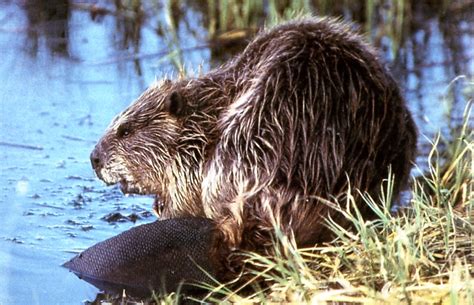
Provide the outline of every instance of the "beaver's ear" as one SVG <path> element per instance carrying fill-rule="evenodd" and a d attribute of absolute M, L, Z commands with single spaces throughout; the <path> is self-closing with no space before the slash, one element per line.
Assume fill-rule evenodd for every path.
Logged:
<path fill-rule="evenodd" d="M 173 91 L 167 98 L 165 101 L 165 110 L 166 110 L 171 114 L 177 116 L 183 114 L 186 106 L 186 103 L 184 99 L 179 92 L 175 91 Z"/>

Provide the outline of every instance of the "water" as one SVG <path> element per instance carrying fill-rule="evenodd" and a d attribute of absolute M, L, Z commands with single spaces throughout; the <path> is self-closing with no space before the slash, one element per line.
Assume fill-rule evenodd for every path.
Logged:
<path fill-rule="evenodd" d="M 58 266 L 72 257 L 73 253 L 135 225 L 130 221 L 108 223 L 100 218 L 117 211 L 126 216 L 133 214 L 140 217 L 136 224 L 154 220 L 148 212 L 153 199 L 143 198 L 126 198 L 116 189 L 106 188 L 94 178 L 88 158 L 94 144 L 114 115 L 120 111 L 159 73 L 155 67 L 143 71 L 144 76 L 138 77 L 133 62 L 122 62 L 105 65 L 93 64 L 121 55 L 112 45 L 110 38 L 115 30 L 108 18 L 101 23 L 92 23 L 87 12 L 73 11 L 69 19 L 67 49 L 54 50 L 59 44 L 43 34 L 47 28 L 41 28 L 35 42 L 28 36 L 27 25 L 29 21 L 21 7 L 15 4 L 3 4 L 0 8 L 0 49 L 2 60 L 0 64 L 0 94 L 1 98 L 0 127 L 2 131 L 0 141 L 4 144 L 32 145 L 32 148 L 1 145 L 0 204 L 2 210 L 0 236 L 0 304 L 77 304 L 86 299 L 94 299 L 97 290 Z"/>
<path fill-rule="evenodd" d="M 149 84 L 157 78 L 176 74 L 172 57 L 165 56 L 168 47 L 174 48 L 168 34 L 156 35 L 156 24 L 165 18 L 163 11 L 157 8 L 153 18 L 143 18 L 138 28 L 133 28 L 134 23 L 110 14 L 92 17 L 89 11 L 78 5 L 70 6 L 64 11 L 56 10 L 57 19 L 45 18 L 52 9 L 43 6 L 41 11 L 36 10 L 42 1 L 24 1 L 34 6 L 21 5 L 14 1 L 2 1 L 0 5 L 0 156 L 1 160 L 0 171 L 0 304 L 79 304 L 83 301 L 94 299 L 98 291 L 59 266 L 78 252 L 104 239 L 115 235 L 135 225 L 153 221 L 154 217 L 149 214 L 153 199 L 144 197 L 124 197 L 117 188 L 105 186 L 95 178 L 89 163 L 89 153 L 113 116 L 122 110 Z M 467 99 L 472 98 L 473 91 L 467 85 L 474 73 L 474 22 L 471 14 L 454 16 L 444 25 L 436 15 L 425 14 L 419 17 L 411 32 L 403 42 L 400 54 L 392 66 L 402 86 L 421 132 L 429 136 L 441 129 L 447 134 L 451 125 L 458 122 Z M 220 62 L 216 50 L 201 47 L 206 36 L 202 13 L 191 6 L 182 17 L 175 43 L 185 50 L 181 59 L 190 68 L 206 70 Z M 454 100 L 454 110 L 450 111 L 446 100 Z M 458 79 L 448 88 L 449 83 L 458 75 L 467 75 Z M 120 212 L 118 220 L 108 215 Z M 113 9 L 111 5 L 103 1 L 104 8 Z M 420 163 L 426 162 L 422 154 Z"/>

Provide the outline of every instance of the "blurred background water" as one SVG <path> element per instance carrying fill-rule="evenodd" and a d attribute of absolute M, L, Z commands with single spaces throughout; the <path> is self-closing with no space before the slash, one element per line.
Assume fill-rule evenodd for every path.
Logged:
<path fill-rule="evenodd" d="M 422 169 L 426 161 L 430 140 L 438 130 L 446 137 L 459 125 L 465 105 L 473 96 L 474 52 L 474 1 L 399 1 L 393 0 L 341 1 L 261 1 L 241 0 L 211 1 L 162 0 L 148 1 L 132 0 L 48 1 L 34 0 L 12 1 L 0 0 L 0 224 L 0 304 L 78 304 L 85 300 L 94 300 L 98 291 L 88 284 L 79 280 L 60 265 L 81 250 L 136 225 L 155 220 L 150 212 L 153 199 L 144 197 L 124 197 L 116 187 L 106 187 L 95 178 L 89 163 L 89 153 L 114 115 L 121 111 L 153 81 L 165 76 L 173 77 L 185 72 L 194 74 L 214 68 L 244 48 L 249 39 L 265 24 L 270 25 L 297 12 L 336 16 L 354 23 L 378 49 L 403 89 L 421 133 L 418 162 Z"/>

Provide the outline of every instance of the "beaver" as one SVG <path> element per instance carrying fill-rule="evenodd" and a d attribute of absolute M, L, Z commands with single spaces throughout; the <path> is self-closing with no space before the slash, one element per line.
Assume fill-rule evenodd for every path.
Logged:
<path fill-rule="evenodd" d="M 383 180 L 393 173 L 393 199 L 407 186 L 416 150 L 417 130 L 397 84 L 369 45 L 346 24 L 334 19 L 311 17 L 285 23 L 259 33 L 240 55 L 224 65 L 199 76 L 156 82 L 133 103 L 113 120 L 91 154 L 92 165 L 98 177 L 108 184 L 120 184 L 123 193 L 152 194 L 156 196 L 154 208 L 162 219 L 193 216 L 210 218 L 216 225 L 215 240 L 216 260 L 224 262 L 230 253 L 236 250 L 270 251 L 275 224 L 279 226 L 283 233 L 293 235 L 297 245 L 306 246 L 332 238 L 324 221 L 329 217 L 345 228 L 349 222 L 327 203 L 353 196 L 362 215 L 368 218 L 373 216 L 371 209 L 359 198 L 366 193 L 376 198 L 380 195 Z"/>

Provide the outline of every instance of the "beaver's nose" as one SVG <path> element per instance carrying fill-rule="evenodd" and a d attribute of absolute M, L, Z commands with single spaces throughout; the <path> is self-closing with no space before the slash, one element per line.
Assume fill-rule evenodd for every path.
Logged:
<path fill-rule="evenodd" d="M 96 172 L 98 174 L 103 166 L 103 164 L 101 156 L 102 154 L 100 148 L 97 146 L 96 146 L 91 153 L 90 158 L 92 167 Z"/>

